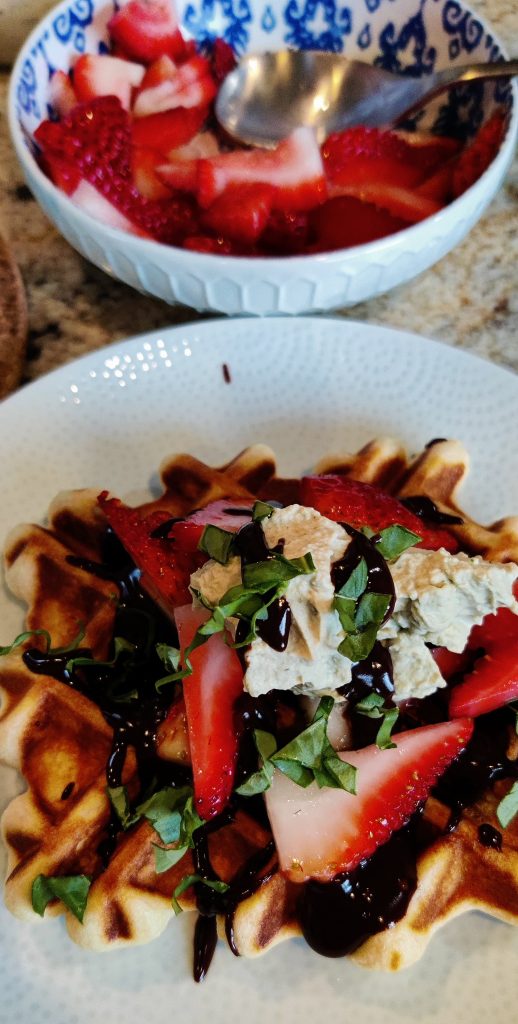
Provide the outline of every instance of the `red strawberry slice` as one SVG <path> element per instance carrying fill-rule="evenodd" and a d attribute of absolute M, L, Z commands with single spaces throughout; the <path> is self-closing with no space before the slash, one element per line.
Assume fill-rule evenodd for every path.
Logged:
<path fill-rule="evenodd" d="M 444 679 L 449 680 L 455 675 L 465 672 L 470 663 L 470 656 L 468 651 L 460 653 L 451 652 L 446 647 L 434 647 L 431 651 L 433 657 Z"/>
<path fill-rule="evenodd" d="M 157 169 L 158 176 L 166 185 L 174 189 L 195 193 L 197 189 L 197 173 L 199 159 L 217 155 L 219 148 L 215 135 L 208 131 L 196 134 L 191 141 L 182 146 L 169 152 L 167 163 L 160 163 Z"/>
<path fill-rule="evenodd" d="M 186 236 L 182 246 L 187 250 L 212 255 L 231 255 L 244 254 L 242 250 L 228 240 L 220 237 L 216 238 L 212 236 L 201 234 Z"/>
<path fill-rule="evenodd" d="M 51 78 L 49 86 L 49 99 L 50 103 L 60 118 L 66 117 L 78 103 L 78 98 L 75 91 L 69 76 L 62 71 L 60 70 L 54 72 Z"/>
<path fill-rule="evenodd" d="M 141 90 L 135 101 L 133 112 L 135 117 L 142 117 L 172 109 L 180 106 L 188 109 L 199 106 L 208 106 L 217 91 L 216 83 L 211 79 L 209 62 L 203 57 L 198 55 L 193 57 L 179 67 L 174 69 L 174 73 L 157 84 Z"/>
<path fill-rule="evenodd" d="M 87 104 L 80 104 L 60 123 L 45 121 L 36 130 L 35 137 L 43 152 L 43 156 L 51 161 L 56 159 L 74 169 L 126 217 L 148 235 L 166 243 L 180 244 L 185 236 L 193 234 L 196 226 L 193 204 L 187 199 L 150 200 L 139 194 L 132 180 L 131 167 L 131 130 L 129 116 L 116 97 L 100 97 Z"/>
<path fill-rule="evenodd" d="M 41 159 L 41 164 L 43 168 L 57 187 L 61 189 L 64 193 L 70 196 L 76 191 L 81 181 L 81 174 L 72 164 L 47 152 Z"/>
<path fill-rule="evenodd" d="M 458 551 L 458 544 L 455 537 L 444 527 L 428 526 L 416 515 L 395 498 L 375 486 L 357 481 L 349 477 L 328 474 L 328 475 L 303 477 L 301 484 L 301 503 L 317 509 L 321 514 L 334 521 L 342 521 L 356 528 L 367 526 L 376 531 L 394 524 L 399 524 L 418 534 L 423 539 L 418 546 L 433 550 L 443 547 L 452 552 Z"/>
<path fill-rule="evenodd" d="M 477 662 L 472 672 L 457 686 L 453 689 L 450 700 L 449 711 L 451 718 L 462 718 L 465 714 L 475 717 L 494 710 L 518 698 L 518 639 L 502 648 L 496 648 Z"/>
<path fill-rule="evenodd" d="M 445 205 L 453 199 L 453 181 L 454 165 L 452 160 L 448 160 L 442 167 L 429 177 L 424 180 L 416 189 L 417 194 L 437 201 Z"/>
<path fill-rule="evenodd" d="M 459 157 L 453 173 L 453 192 L 455 197 L 460 196 L 480 178 L 495 157 L 501 144 L 505 132 L 506 122 L 503 113 L 497 110 L 482 127 L 471 144 L 464 149 Z"/>
<path fill-rule="evenodd" d="M 139 90 L 137 96 L 146 89 L 150 89 L 162 84 L 166 81 L 172 81 L 177 71 L 177 65 L 167 54 L 163 54 L 147 68 Z"/>
<path fill-rule="evenodd" d="M 183 53 L 185 44 L 179 28 L 178 21 L 174 6 L 169 0 L 130 0 L 109 20 L 108 29 L 112 39 L 119 49 L 132 59 L 149 63 L 165 54 L 175 58 Z"/>
<path fill-rule="evenodd" d="M 198 171 L 198 199 L 201 206 L 207 208 L 231 185 L 267 184 L 275 187 L 274 207 L 288 211 L 309 209 L 323 201 L 326 195 L 326 187 L 321 156 L 313 131 L 306 127 L 301 127 L 272 151 L 256 150 L 238 151 L 221 154 L 213 159 L 201 161 Z"/>
<path fill-rule="evenodd" d="M 148 199 L 157 200 L 168 198 L 171 194 L 171 190 L 156 173 L 158 165 L 162 158 L 158 152 L 144 147 L 133 147 L 131 161 L 132 174 L 134 183 L 140 194 Z"/>
<path fill-rule="evenodd" d="M 408 222 L 370 204 L 349 196 L 341 196 L 327 201 L 310 214 L 310 223 L 315 236 L 315 243 L 318 250 L 333 250 L 368 243 L 408 227 Z"/>
<path fill-rule="evenodd" d="M 452 140 L 423 133 L 408 133 L 358 126 L 331 135 L 323 145 L 322 152 L 326 174 L 330 183 L 343 186 L 368 184 L 391 185 L 398 187 L 412 188 L 433 172 L 446 156 L 458 151 L 458 143 Z"/>
<path fill-rule="evenodd" d="M 363 859 L 368 857 L 396 831 L 406 823 L 422 801 L 426 799 L 432 786 L 468 743 L 473 731 L 473 723 L 470 719 L 423 727 L 395 735 L 396 748 L 383 750 L 374 745 L 358 750 L 339 753 L 339 758 L 357 767 L 356 796 L 339 789 L 319 788 L 315 782 L 303 790 L 279 771 L 275 772 L 272 786 L 265 794 L 266 806 L 278 853 L 281 871 L 295 882 L 305 882 L 309 877 L 328 882 L 341 872 L 352 871 Z"/>
<path fill-rule="evenodd" d="M 251 244 L 259 238 L 265 227 L 272 207 L 275 191 L 271 186 L 254 184 L 252 185 L 229 186 L 202 216 L 202 224 L 218 234 L 235 241 Z"/>
<path fill-rule="evenodd" d="M 287 255 L 292 255 L 304 252 L 308 243 L 310 232 L 309 218 L 310 214 L 304 211 L 294 211 L 272 210 L 264 232 L 261 239 L 261 247 L 268 253 Z"/>
<path fill-rule="evenodd" d="M 123 214 L 92 185 L 82 178 L 73 192 L 69 193 L 72 202 L 90 216 L 109 227 L 116 228 L 141 237 L 151 237 Z"/>
<path fill-rule="evenodd" d="M 151 534 L 170 520 L 170 514 L 165 510 L 159 511 L 142 518 L 138 511 L 125 505 L 117 498 L 108 498 L 106 491 L 99 496 L 99 504 L 113 530 L 137 566 L 142 571 L 141 584 L 149 594 L 171 618 L 176 608 L 192 598 L 188 588 L 191 573 L 205 561 L 206 557 L 190 544 L 183 546 Z"/>
<path fill-rule="evenodd" d="M 213 43 L 210 56 L 212 75 L 217 84 L 220 85 L 227 76 L 236 66 L 237 62 L 235 54 L 230 44 L 226 42 L 223 38 L 217 37 Z"/>
<path fill-rule="evenodd" d="M 243 691 L 243 671 L 236 651 L 227 644 L 223 633 L 217 633 L 189 656 L 194 672 L 184 680 L 183 687 L 193 774 L 195 808 L 202 818 L 209 819 L 222 811 L 232 793 L 238 749 L 238 737 L 234 725 L 234 703 Z M 197 629 L 209 617 L 205 609 L 194 609 L 188 605 L 176 609 L 175 619 L 182 651 L 190 644 Z"/>
<path fill-rule="evenodd" d="M 106 96 L 116 96 L 120 101 L 125 110 L 130 108 L 133 89 L 139 86 L 143 78 L 145 71 L 143 65 L 107 55 L 92 55 L 86 54 L 79 57 L 74 68 L 74 89 L 80 102 L 88 102 L 97 97 Z"/>
<path fill-rule="evenodd" d="M 442 208 L 443 204 L 437 200 L 418 193 L 416 189 L 404 188 L 396 185 L 365 181 L 357 184 L 345 184 L 333 183 L 329 185 L 329 193 L 331 197 L 347 195 L 353 197 L 387 211 L 394 217 L 410 223 L 417 223 L 439 212 Z"/>
<path fill-rule="evenodd" d="M 196 107 L 188 110 L 181 107 L 175 109 L 135 119 L 132 126 L 132 140 L 134 145 L 157 150 L 165 155 L 169 151 L 187 143 L 199 132 L 202 127 L 207 115 L 206 109 Z"/>
<path fill-rule="evenodd" d="M 501 607 L 496 613 L 487 615 L 479 626 L 473 627 L 469 639 L 469 646 L 472 651 L 482 648 L 487 652 L 493 652 L 495 648 L 500 648 L 512 642 L 518 642 L 518 616 L 508 608 Z M 515 583 L 514 592 L 517 597 L 518 587 Z"/>

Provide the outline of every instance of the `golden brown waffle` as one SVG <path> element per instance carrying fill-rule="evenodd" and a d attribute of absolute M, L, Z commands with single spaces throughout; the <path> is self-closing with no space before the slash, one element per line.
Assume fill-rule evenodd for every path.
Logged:
<path fill-rule="evenodd" d="M 156 835 L 147 821 L 123 834 L 107 869 L 101 872 L 97 849 L 107 827 L 109 806 L 105 791 L 105 767 L 113 734 L 97 707 L 80 694 L 46 676 L 31 674 L 16 652 L 0 660 L 0 758 L 20 771 L 27 783 L 27 791 L 10 803 L 1 822 L 9 857 L 4 899 L 12 913 L 32 918 L 31 885 L 37 874 L 94 874 L 83 925 L 67 912 L 67 925 L 73 940 L 86 947 L 98 949 L 149 941 L 164 929 L 172 916 L 171 895 L 180 878 L 193 869 L 188 857 L 162 875 L 155 874 L 153 848 Z M 365 942 L 353 957 L 365 965 L 394 970 L 417 959 L 440 924 L 473 907 L 518 924 L 518 825 L 507 828 L 502 852 L 483 847 L 476 836 L 479 823 L 496 824 L 494 810 L 505 784 L 500 783 L 465 813 L 455 832 L 443 834 L 449 811 L 436 800 L 428 800 L 425 814 L 438 836 L 418 861 L 419 883 L 403 921 Z M 115 586 L 65 562 L 67 553 L 97 559 L 104 522 L 94 491 L 84 490 L 60 494 L 50 506 L 48 527 L 22 526 L 12 532 L 4 549 L 8 587 L 27 605 L 27 626 L 48 629 L 55 646 L 69 643 L 77 632 L 78 620 L 87 624 L 85 642 L 98 658 L 106 655 L 113 626 Z M 438 441 L 411 460 L 394 440 L 381 437 L 353 455 L 324 458 L 315 471 L 345 473 L 361 481 L 378 484 L 396 495 L 427 495 L 444 511 L 458 511 L 458 492 L 468 470 L 468 455 L 458 442 Z M 160 498 L 141 507 L 143 513 L 160 508 L 181 516 L 222 496 L 234 500 L 256 494 L 297 498 L 297 482 L 277 478 L 273 452 L 257 444 L 216 470 L 185 454 L 166 459 L 161 468 L 164 491 Z M 240 904 L 233 918 L 233 941 L 240 954 L 252 956 L 299 932 L 294 913 L 297 887 L 275 872 L 254 895 Z M 224 880 L 230 880 L 253 852 L 266 846 L 267 832 L 241 812 L 233 823 L 210 838 L 213 865 Z M 518 518 L 506 519 L 485 528 L 463 515 L 464 524 L 452 528 L 465 548 L 494 560 L 518 560 Z M 187 757 L 181 710 L 159 732 L 159 754 L 168 759 L 180 748 Z M 136 761 L 130 749 L 123 778 L 131 793 L 135 784 Z M 180 899 L 185 910 L 195 906 L 191 890 Z M 62 912 L 58 903 L 47 911 Z"/>

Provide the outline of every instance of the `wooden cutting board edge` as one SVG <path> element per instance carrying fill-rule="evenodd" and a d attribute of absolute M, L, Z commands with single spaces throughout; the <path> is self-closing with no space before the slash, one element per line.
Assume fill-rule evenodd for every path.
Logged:
<path fill-rule="evenodd" d="M 21 276 L 7 242 L 0 237 L 0 399 L 11 393 L 20 383 L 24 364 L 27 340 L 28 317 L 25 292 Z"/>

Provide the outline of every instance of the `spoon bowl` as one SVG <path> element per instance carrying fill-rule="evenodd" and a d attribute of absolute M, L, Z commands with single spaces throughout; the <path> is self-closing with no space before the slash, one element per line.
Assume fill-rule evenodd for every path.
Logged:
<path fill-rule="evenodd" d="M 246 54 L 235 69 L 225 79 L 216 100 L 215 111 L 219 122 L 229 135 L 243 143 L 270 149 L 302 125 L 313 127 L 320 144 L 333 132 L 360 124 L 368 127 L 393 125 L 403 120 L 441 93 L 455 85 L 481 79 L 507 78 L 518 74 L 518 60 L 450 68 L 420 77 L 392 73 L 382 68 L 330 52 L 285 50 Z"/>

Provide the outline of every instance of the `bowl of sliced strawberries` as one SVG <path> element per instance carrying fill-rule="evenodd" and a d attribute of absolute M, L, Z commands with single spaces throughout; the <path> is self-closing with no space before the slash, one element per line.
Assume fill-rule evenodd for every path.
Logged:
<path fill-rule="evenodd" d="M 298 314 L 350 305 L 390 289 L 416 276 L 451 250 L 479 218 L 500 185 L 511 160 L 518 131 L 516 86 L 505 83 L 472 83 L 452 90 L 398 130 L 358 126 L 330 135 L 320 146 L 310 128 L 302 127 L 269 151 L 239 145 L 222 132 L 213 112 L 219 86 L 244 53 L 286 47 L 331 50 L 405 74 L 422 75 L 444 66 L 499 59 L 504 53 L 486 24 L 461 4 L 445 0 L 393 0 L 389 7 L 352 0 L 346 8 L 326 3 L 323 21 L 313 5 L 273 2 L 264 7 L 254 0 L 219 6 L 198 0 L 176 9 L 172 0 L 130 0 L 122 5 L 111 0 L 63 0 L 39 24 L 21 50 L 12 75 L 9 110 L 12 137 L 28 183 L 46 213 L 69 242 L 96 265 L 143 292 L 196 308 L 231 314 Z"/>

